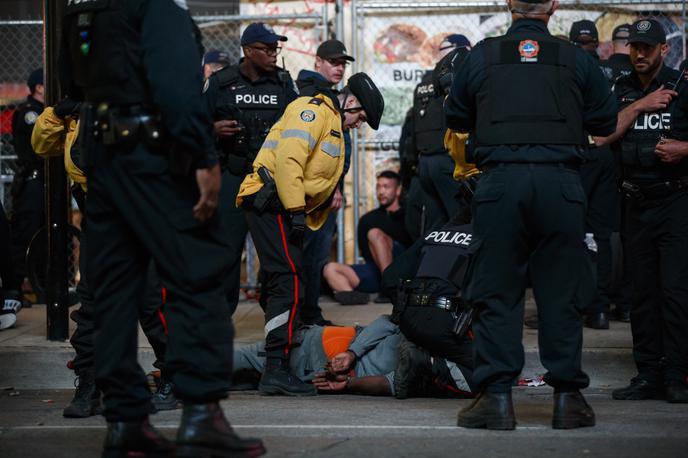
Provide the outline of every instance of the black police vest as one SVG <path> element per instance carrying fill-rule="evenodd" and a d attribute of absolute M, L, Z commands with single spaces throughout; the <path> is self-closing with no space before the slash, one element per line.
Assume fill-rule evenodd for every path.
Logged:
<path fill-rule="evenodd" d="M 575 46 L 546 34 L 530 32 L 513 34 L 484 41 L 484 51 L 487 62 L 487 76 L 477 95 L 476 141 L 478 146 L 491 145 L 555 144 L 564 145 L 580 145 L 584 143 L 583 126 L 583 97 L 575 75 L 576 63 Z"/>
<path fill-rule="evenodd" d="M 461 225 L 463 226 L 447 227 L 424 235 L 424 244 L 421 250 L 420 261 L 416 274 L 416 278 L 434 278 L 448 281 L 460 289 L 466 268 L 467 250 L 472 238 L 472 229 L 470 225 Z"/>
<path fill-rule="evenodd" d="M 238 121 L 244 126 L 247 145 L 247 151 L 239 151 L 236 146 L 237 136 L 234 136 L 221 144 L 223 149 L 228 149 L 230 153 L 245 157 L 252 162 L 260 149 L 264 140 L 273 124 L 280 118 L 286 108 L 290 79 L 287 72 L 283 70 L 277 70 L 277 82 L 271 82 L 254 86 L 247 81 L 240 75 L 238 64 L 224 68 L 216 73 L 222 95 L 217 106 L 216 119 L 234 119 Z"/>
<path fill-rule="evenodd" d="M 600 61 L 600 67 L 607 80 L 612 84 L 620 77 L 629 75 L 633 69 L 630 59 L 627 55 L 620 55 L 614 54 L 607 60 Z"/>
<path fill-rule="evenodd" d="M 643 184 L 658 182 L 680 178 L 688 175 L 688 162 L 685 158 L 677 164 L 671 164 L 663 163 L 655 153 L 656 146 L 662 136 L 679 140 L 688 140 L 688 118 L 677 102 L 682 97 L 687 96 L 680 93 L 678 97 L 673 98 L 670 104 L 663 110 L 639 115 L 621 140 L 621 160 L 625 179 Z M 643 90 L 633 85 L 629 77 L 624 77 L 616 83 L 619 88 L 619 96 L 621 109 L 645 96 Z M 671 80 L 665 87 L 667 87 L 679 78 L 679 71 L 670 70 L 668 74 Z M 688 90 L 684 85 L 680 92 Z"/>
<path fill-rule="evenodd" d="M 113 105 L 125 105 L 146 104 L 150 93 L 141 56 L 142 52 L 140 44 L 140 23 L 124 16 L 122 9 L 121 2 L 117 0 L 89 0 L 81 1 L 71 0 L 65 10 L 65 27 L 64 34 L 70 58 L 69 68 L 63 69 L 70 73 L 67 80 L 81 90 L 86 101 L 96 103 L 106 102 Z"/>
<path fill-rule="evenodd" d="M 413 109 L 413 126 L 414 130 L 416 151 L 420 154 L 433 154 L 445 152 L 444 143 L 444 136 L 446 129 L 446 125 L 443 107 L 443 97 L 437 97 L 432 80 L 432 75 L 428 73 L 416 87 L 414 92 Z"/>

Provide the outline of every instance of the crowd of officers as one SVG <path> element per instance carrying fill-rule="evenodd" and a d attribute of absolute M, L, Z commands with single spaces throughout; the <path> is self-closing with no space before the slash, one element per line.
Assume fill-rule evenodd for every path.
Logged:
<path fill-rule="evenodd" d="M 73 341 L 80 386 L 65 416 L 99 414 L 101 394 L 108 431 L 103 456 L 175 453 L 179 456 L 257 456 L 265 452 L 261 440 L 237 437 L 218 404 L 227 395 L 232 371 L 232 316 L 238 301 L 241 251 L 250 231 L 261 263 L 261 304 L 265 312 L 265 368 L 258 387 L 263 394 L 314 395 L 317 388 L 292 374 L 290 358 L 299 324 L 328 325 L 317 305 L 321 270 L 331 245 L 337 209 L 342 205 L 342 181 L 350 160 L 350 131 L 365 123 L 377 130 L 384 110 L 384 97 L 366 73 L 356 73 L 337 91 L 351 57 L 342 43 L 329 39 L 318 48 L 314 71 L 302 71 L 296 84 L 276 62 L 284 37 L 262 22 L 249 25 L 240 37 L 244 57 L 235 65 L 221 50 L 203 54 L 198 30 L 181 2 L 128 0 L 119 2 L 69 2 L 64 20 L 60 75 L 64 99 L 40 115 L 37 74 L 30 78 L 32 94 L 18 116 L 33 127 L 33 149 L 42 156 L 64 155 L 67 170 L 82 190 L 81 309 L 74 317 L 78 325 Z M 668 50 L 662 24 L 650 18 L 614 29 L 614 55 L 597 62 L 598 33 L 592 21 L 575 22 L 568 41 L 551 35 L 546 25 L 558 6 L 557 0 L 506 0 L 514 21 L 507 33 L 472 46 L 462 35 L 451 35 L 441 44 L 442 58 L 416 88 L 400 141 L 408 232 L 417 239 L 424 234 L 438 257 L 446 241 L 460 245 L 469 262 L 438 270 L 440 262 L 428 257 L 419 269 L 457 281 L 439 302 L 432 292 L 396 295 L 395 306 L 452 308 L 459 293 L 473 323 L 436 322 L 450 334 L 460 328 L 472 347 L 471 387 L 478 397 L 458 414 L 459 427 L 513 430 L 516 424 L 510 391 L 523 366 L 522 325 L 526 288 L 532 287 L 538 308 L 540 356 L 554 393 L 553 427 L 566 429 L 595 425 L 595 414 L 580 392 L 590 381 L 581 367 L 582 324 L 605 330 L 610 317 L 611 233 L 620 227 L 630 287 L 630 312 L 619 299 L 613 318 L 631 321 L 638 374 L 627 387 L 613 391 L 614 399 L 661 399 L 688 403 L 688 277 L 688 169 L 688 88 L 683 74 L 662 64 Z M 151 399 L 144 374 L 136 360 L 137 324 L 140 319 L 150 340 L 163 341 L 156 353 L 163 380 L 153 401 L 157 409 L 174 408 L 180 400 L 184 409 L 175 445 L 150 426 Z M 443 349 L 429 332 L 411 321 L 400 326 L 409 339 L 427 348 Z M 32 155 L 19 176 L 25 194 L 42 169 Z M 585 246 L 587 232 L 598 247 L 595 273 Z"/>

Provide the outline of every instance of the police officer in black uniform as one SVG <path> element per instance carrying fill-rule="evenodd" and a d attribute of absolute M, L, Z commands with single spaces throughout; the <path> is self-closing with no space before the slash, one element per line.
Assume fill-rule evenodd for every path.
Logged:
<path fill-rule="evenodd" d="M 531 282 L 539 308 L 541 361 L 547 370 L 544 380 L 555 388 L 553 428 L 572 428 L 595 425 L 594 414 L 579 391 L 590 383 L 581 367 L 582 328 L 580 318 L 579 294 L 586 285 L 582 276 L 587 264 L 584 240 L 585 197 L 578 172 L 585 131 L 598 135 L 612 132 L 616 123 L 616 104 L 607 84 L 595 61 L 582 50 L 550 35 L 546 25 L 559 2 L 532 0 L 507 0 L 513 22 L 506 35 L 485 40 L 473 49 L 456 75 L 445 105 L 448 127 L 461 132 L 473 131 L 475 135 L 475 161 L 482 172 L 472 204 L 473 235 L 463 297 L 480 311 L 472 329 L 475 335 L 474 380 L 482 392 L 475 402 L 459 413 L 458 425 L 471 428 L 514 429 L 516 423 L 511 397 L 511 386 L 525 363 L 521 344 L 525 289 Z"/>
<path fill-rule="evenodd" d="M 613 53 L 605 60 L 600 61 L 600 66 L 611 85 L 621 76 L 625 76 L 630 74 L 633 68 L 631 64 L 629 55 L 628 40 L 631 24 L 622 24 L 614 28 L 612 35 L 612 39 Z"/>
<path fill-rule="evenodd" d="M 459 201 L 456 197 L 460 190 L 460 186 L 453 178 L 454 165 L 444 146 L 444 137 L 446 130 L 446 124 L 444 119 L 443 108 L 444 95 L 435 90 L 432 78 L 432 72 L 429 70 L 415 89 L 412 110 L 413 142 L 415 152 L 418 156 L 418 169 L 419 181 L 427 199 L 434 201 L 434 205 L 428 205 L 425 209 L 425 230 L 435 229 L 441 227 L 456 213 L 460 210 Z M 441 49 L 446 53 L 457 47 L 470 47 L 468 40 L 462 35 L 455 34 L 450 37 L 460 37 Z"/>
<path fill-rule="evenodd" d="M 171 330 L 166 354 L 177 396 L 185 402 L 177 439 L 176 456 L 223 455 L 231 454 L 257 456 L 265 452 L 261 440 L 240 440 L 224 417 L 219 400 L 227 396 L 231 367 L 233 330 L 222 280 L 229 271 L 228 261 L 235 256 L 222 218 L 215 214 L 221 177 L 213 143 L 211 118 L 201 94 L 200 44 L 193 41 L 192 20 L 182 0 L 124 0 L 116 2 L 92 1 L 69 1 L 65 11 L 61 74 L 64 93 L 84 102 L 79 119 L 84 128 L 79 137 L 85 142 L 85 167 L 89 188 L 87 207 L 88 221 L 83 235 L 89 246 L 86 265 L 94 292 L 96 308 L 95 368 L 97 383 L 104 393 L 104 414 L 108 424 L 103 456 L 168 456 L 174 447 L 148 423 L 151 405 L 144 374 L 137 362 L 138 311 L 145 294 L 146 270 L 152 257 L 163 284 L 167 286 L 168 325 Z"/>
<path fill-rule="evenodd" d="M 276 34 L 269 25 L 260 22 L 250 24 L 242 34 L 241 43 L 244 56 L 238 64 L 225 67 L 209 78 L 205 95 L 211 107 L 220 150 L 220 162 L 222 169 L 222 188 L 219 202 L 229 208 L 225 215 L 230 232 L 231 241 L 236 257 L 231 259 L 232 270 L 228 277 L 228 298 L 231 314 L 236 309 L 239 293 L 242 248 L 248 231 L 244 210 L 234 205 L 240 185 L 247 173 L 251 172 L 251 165 L 271 127 L 281 116 L 288 104 L 297 97 L 292 79 L 287 71 L 277 66 L 277 56 L 281 50 L 280 42 L 287 41 L 287 37 Z"/>
<path fill-rule="evenodd" d="M 34 153 L 31 144 L 31 136 L 36 119 L 44 109 L 44 101 L 43 68 L 33 70 L 27 81 L 30 92 L 25 101 L 18 106 L 12 118 L 13 142 L 14 151 L 17 156 L 17 169 L 10 192 L 12 200 L 11 223 L 12 255 L 16 281 L 20 285 L 27 274 L 26 259 L 27 249 L 34 235 L 44 224 L 45 219 L 44 192 L 44 167 L 43 160 Z"/>
<path fill-rule="evenodd" d="M 664 399 L 670 402 L 688 402 L 688 289 L 688 270 L 685 263 L 688 258 L 688 109 L 688 87 L 681 73 L 665 66 L 663 60 L 668 51 L 665 32 L 659 21 L 643 18 L 632 25 L 629 37 L 630 57 L 634 70 L 630 75 L 619 78 L 614 89 L 621 108 L 616 132 L 602 141 L 606 142 L 619 141 L 623 168 L 622 191 L 627 195 L 624 222 L 630 261 L 633 268 L 633 283 L 631 317 L 635 360 L 638 371 L 629 386 L 613 391 L 613 398 L 619 400 Z"/>

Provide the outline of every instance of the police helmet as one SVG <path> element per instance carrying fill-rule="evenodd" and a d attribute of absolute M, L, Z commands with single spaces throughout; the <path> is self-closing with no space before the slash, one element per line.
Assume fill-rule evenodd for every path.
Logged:
<path fill-rule="evenodd" d="M 434 68 L 432 75 L 433 87 L 437 96 L 444 96 L 448 93 L 453 81 L 453 76 L 470 52 L 470 49 L 465 47 L 461 47 L 453 50 L 439 61 Z"/>
<path fill-rule="evenodd" d="M 347 86 L 349 90 L 360 102 L 367 116 L 367 122 L 373 130 L 377 130 L 384 110 L 384 99 L 380 91 L 370 77 L 366 73 L 360 72 L 351 76 L 348 81 Z"/>

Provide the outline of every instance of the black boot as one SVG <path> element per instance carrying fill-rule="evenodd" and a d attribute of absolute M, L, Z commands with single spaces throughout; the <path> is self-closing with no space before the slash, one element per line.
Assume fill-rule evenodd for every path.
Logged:
<path fill-rule="evenodd" d="M 484 428 L 494 430 L 511 430 L 515 429 L 516 421 L 513 406 L 511 392 L 501 393 L 494 393 L 483 391 L 470 405 L 459 412 L 458 417 L 457 425 L 461 427 L 470 428 Z"/>
<path fill-rule="evenodd" d="M 412 396 L 426 393 L 423 389 L 425 377 L 423 376 L 432 374 L 432 365 L 429 354 L 412 343 L 402 338 L 398 346 L 398 362 L 394 378 L 394 385 L 395 397 L 398 399 L 405 399 Z"/>
<path fill-rule="evenodd" d="M 123 422 L 109 422 L 102 457 L 105 458 L 127 457 L 131 456 L 157 458 L 168 457 L 172 457 L 174 453 L 174 444 L 163 436 L 149 423 L 148 418 L 143 419 Z"/>
<path fill-rule="evenodd" d="M 579 391 L 569 392 L 554 392 L 554 410 L 552 424 L 553 429 L 571 429 L 595 425 L 595 415 L 593 410 Z"/>
<path fill-rule="evenodd" d="M 290 396 L 314 396 L 318 393 L 314 385 L 302 381 L 292 373 L 288 365 L 288 361 L 278 358 L 267 358 L 266 367 L 261 377 L 259 385 L 259 390 L 261 394 L 280 394 Z"/>
<path fill-rule="evenodd" d="M 598 313 L 594 313 L 588 314 L 585 318 L 584 323 L 585 327 L 600 330 L 605 330 L 609 329 L 609 315 L 605 312 L 600 312 Z"/>
<path fill-rule="evenodd" d="M 76 381 L 76 390 L 73 398 L 69 405 L 63 411 L 63 416 L 69 418 L 84 418 L 102 414 L 101 395 L 95 384 L 93 370 L 79 372 Z"/>
<path fill-rule="evenodd" d="M 614 400 L 658 400 L 665 399 L 665 394 L 663 388 L 660 384 L 653 383 L 639 377 L 634 377 L 631 381 L 629 386 L 611 391 Z"/>
<path fill-rule="evenodd" d="M 218 402 L 213 402 L 205 404 L 198 404 L 184 403 L 182 418 L 177 435 L 177 442 L 176 457 L 257 457 L 265 454 L 266 450 L 261 440 L 252 438 L 242 439 L 235 433 L 227 420 Z"/>
<path fill-rule="evenodd" d="M 160 380 L 157 391 L 152 395 L 151 401 L 156 410 L 156 411 L 173 410 L 177 408 L 179 404 L 178 401 L 173 392 L 173 385 L 166 377 L 162 377 Z"/>

